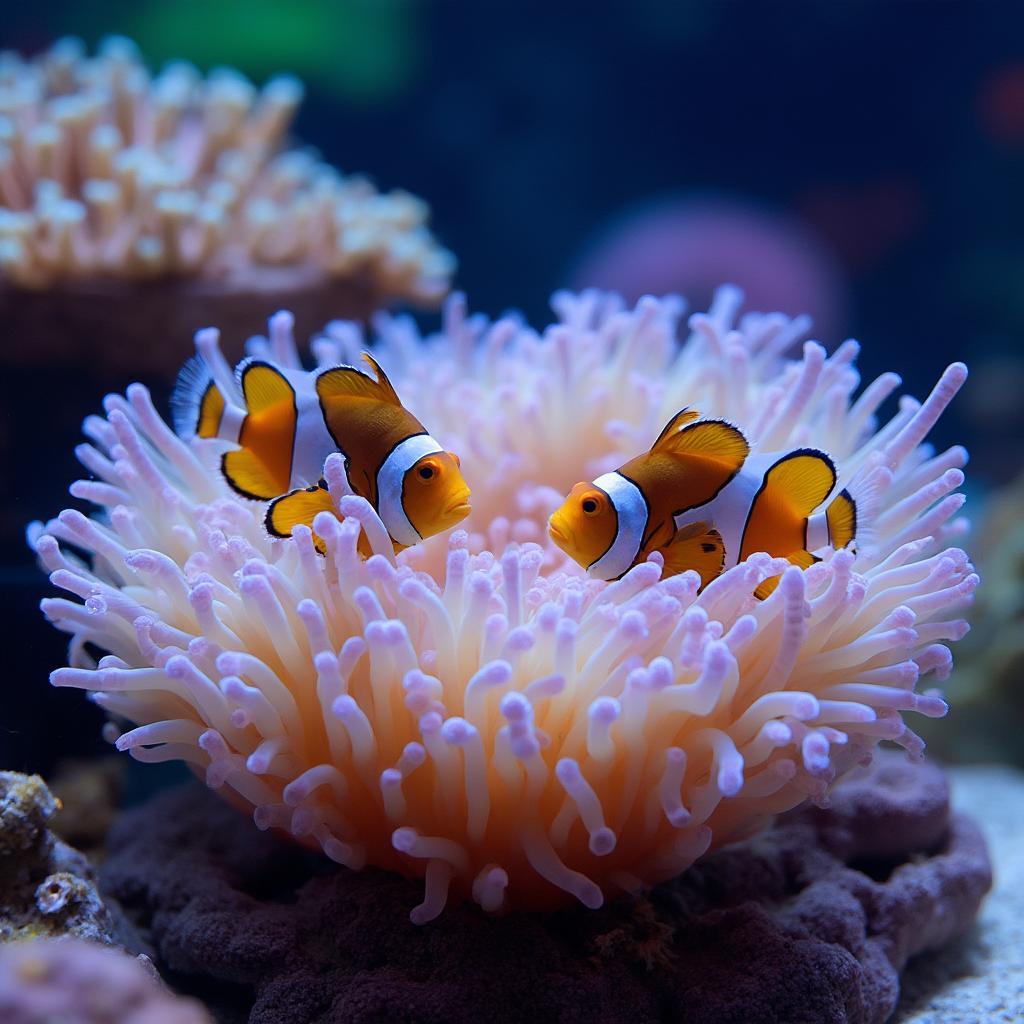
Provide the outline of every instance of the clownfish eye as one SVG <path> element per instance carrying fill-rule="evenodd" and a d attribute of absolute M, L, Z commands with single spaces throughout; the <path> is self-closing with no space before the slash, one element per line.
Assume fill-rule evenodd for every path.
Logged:
<path fill-rule="evenodd" d="M 418 470 L 418 474 L 421 480 L 428 481 L 432 479 L 435 475 L 435 470 L 433 466 L 429 464 L 421 466 Z"/>
<path fill-rule="evenodd" d="M 583 512 L 588 515 L 594 515 L 598 510 L 598 501 L 592 497 L 588 497 L 583 499 L 581 507 Z"/>

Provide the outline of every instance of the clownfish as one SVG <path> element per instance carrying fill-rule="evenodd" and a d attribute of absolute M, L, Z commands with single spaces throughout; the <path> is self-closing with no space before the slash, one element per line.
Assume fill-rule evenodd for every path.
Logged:
<path fill-rule="evenodd" d="M 328 455 L 342 453 L 349 487 L 372 505 L 386 527 L 397 552 L 456 525 L 470 513 L 470 491 L 462 475 L 458 457 L 441 446 L 403 405 L 383 370 L 368 353 L 362 356 L 376 374 L 374 378 L 354 367 L 343 365 L 311 373 L 252 358 L 241 361 L 234 374 L 245 408 L 230 399 L 200 356 L 194 357 L 182 368 L 171 402 L 175 427 L 182 437 L 218 438 L 238 445 L 221 456 L 221 471 L 230 487 L 245 498 L 269 502 L 264 521 L 270 535 L 287 538 L 298 524 L 310 525 L 318 513 L 335 509 L 322 474 Z"/>
<path fill-rule="evenodd" d="M 615 580 L 656 551 L 663 557 L 665 577 L 693 569 L 699 573 L 703 586 L 753 553 L 763 551 L 805 568 L 820 559 L 811 552 L 830 544 L 837 549 L 851 544 L 857 535 L 857 503 L 846 489 L 841 490 L 821 513 L 816 511 L 836 489 L 836 466 L 824 451 L 807 448 L 751 456 L 749 442 L 738 428 L 722 420 L 699 420 L 699 413 L 686 408 L 671 419 L 650 450 L 590 483 L 577 483 L 549 521 L 549 534 L 554 543 L 598 580 Z M 779 577 L 764 580 L 754 593 L 763 600 L 775 589 Z"/>

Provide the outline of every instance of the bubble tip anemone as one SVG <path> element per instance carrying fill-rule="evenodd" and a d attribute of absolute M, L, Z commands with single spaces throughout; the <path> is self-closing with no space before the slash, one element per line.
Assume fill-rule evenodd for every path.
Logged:
<path fill-rule="evenodd" d="M 378 317 L 378 355 L 419 413 L 461 454 L 467 478 L 477 482 L 467 528 L 394 557 L 389 544 L 364 562 L 357 549 L 359 535 L 386 535 L 371 505 L 348 495 L 314 524 L 327 552 L 320 558 L 307 531 L 280 542 L 261 529 L 260 509 L 229 494 L 201 443 L 186 443 L 164 425 L 143 388 L 108 400 L 106 419 L 90 418 L 80 458 L 96 479 L 89 497 L 105 516 L 64 515 L 29 532 L 41 562 L 68 596 L 44 601 L 45 616 L 71 635 L 70 666 L 54 673 L 53 682 L 87 689 L 114 718 L 135 724 L 116 743 L 141 761 L 184 760 L 235 803 L 251 809 L 258 828 L 278 828 L 353 870 L 369 864 L 425 878 L 424 900 L 410 915 L 419 924 L 435 918 L 450 898 L 472 898 L 485 909 L 549 907 L 573 899 L 593 908 L 615 893 L 672 877 L 705 853 L 807 799 L 824 799 L 830 785 L 886 738 L 919 755 L 921 742 L 903 721 L 903 712 L 943 713 L 941 698 L 915 689 L 920 678 L 948 667 L 947 642 L 963 634 L 955 609 L 968 601 L 979 581 L 964 553 L 943 545 L 956 510 L 958 450 L 933 455 L 919 443 L 953 393 L 961 371 L 948 372 L 924 403 L 907 403 L 882 427 L 874 423 L 877 408 L 896 385 L 883 378 L 852 401 L 858 381 L 848 348 L 820 360 L 814 349 L 793 363 L 783 358 L 803 327 L 783 318 L 748 315 L 736 326 L 737 297 L 726 292 L 683 346 L 676 341 L 680 302 L 651 300 L 627 311 L 612 296 L 558 296 L 560 323 L 539 336 L 516 321 L 467 318 L 461 298 L 449 300 L 443 333 L 422 345 L 407 321 Z M 550 504 L 586 464 L 648 436 L 685 395 L 699 409 L 747 424 L 757 444 L 782 446 L 813 432 L 836 458 L 842 482 L 883 463 L 888 483 L 879 496 L 873 549 L 830 553 L 807 573 L 790 567 L 772 596 L 756 601 L 753 589 L 785 565 L 756 555 L 703 588 L 693 572 L 663 579 L 656 560 L 638 565 L 612 585 L 586 580 L 541 539 Z M 313 348 L 320 363 L 345 361 L 365 343 L 357 326 L 334 323 Z M 277 318 L 265 346 L 292 346 L 285 319 Z M 614 417 L 625 426 L 616 440 L 594 428 Z"/>

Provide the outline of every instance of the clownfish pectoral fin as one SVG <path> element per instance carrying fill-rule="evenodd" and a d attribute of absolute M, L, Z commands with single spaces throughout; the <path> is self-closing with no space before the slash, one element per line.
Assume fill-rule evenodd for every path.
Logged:
<path fill-rule="evenodd" d="M 313 520 L 322 511 L 335 512 L 334 506 L 325 482 L 321 480 L 318 485 L 294 490 L 272 501 L 267 510 L 264 521 L 267 531 L 273 536 L 284 538 L 291 536 L 295 526 L 300 524 L 312 527 Z M 326 549 L 321 539 L 314 533 L 313 537 L 316 548 L 322 555 Z"/>
<path fill-rule="evenodd" d="M 829 504 L 825 512 L 828 531 L 829 541 L 836 550 L 845 547 L 850 544 L 857 534 L 857 508 L 856 503 L 848 490 L 844 489 Z"/>
<path fill-rule="evenodd" d="M 237 367 L 236 373 L 246 404 L 247 414 L 252 415 L 259 414 L 284 403 L 294 404 L 294 391 L 279 369 L 268 363 L 254 359 L 245 359 Z"/>
<path fill-rule="evenodd" d="M 672 417 L 661 432 L 651 448 L 652 451 L 656 450 L 663 441 L 669 436 L 676 433 L 685 425 L 699 419 L 700 413 L 696 410 L 687 407 L 682 409 Z"/>
<path fill-rule="evenodd" d="M 643 556 L 655 550 L 661 550 L 679 535 L 673 519 L 665 518 L 650 527 L 641 544 L 641 552 Z"/>
<path fill-rule="evenodd" d="M 823 452 L 811 449 L 799 449 L 782 456 L 766 473 L 760 488 L 753 498 L 743 531 L 739 555 L 740 562 L 754 553 L 762 551 L 787 558 L 789 552 L 807 550 L 807 518 L 828 496 L 836 484 L 836 471 L 831 459 Z"/>
<path fill-rule="evenodd" d="M 796 551 L 785 556 L 791 563 L 805 570 L 822 559 L 806 551 Z M 764 579 L 754 591 L 754 596 L 760 600 L 764 600 L 772 594 L 778 586 L 781 576 L 778 575 Z"/>
<path fill-rule="evenodd" d="M 351 366 L 339 366 L 321 372 L 316 379 L 316 388 L 319 399 L 325 405 L 333 399 L 356 398 L 381 402 L 400 406 L 401 402 L 384 372 L 370 355 L 364 352 L 362 357 L 377 372 L 377 380 Z"/>
<path fill-rule="evenodd" d="M 703 522 L 680 528 L 670 543 L 659 550 L 664 558 L 663 576 L 668 577 L 693 569 L 700 575 L 702 588 L 720 575 L 724 568 L 725 546 L 720 533 Z"/>
<path fill-rule="evenodd" d="M 196 436 L 203 438 L 217 438 L 221 426 L 225 405 L 224 397 L 213 381 L 212 376 L 204 361 L 198 356 L 192 356 L 183 366 L 178 375 L 170 401 L 173 425 L 179 436 L 186 439 Z"/>

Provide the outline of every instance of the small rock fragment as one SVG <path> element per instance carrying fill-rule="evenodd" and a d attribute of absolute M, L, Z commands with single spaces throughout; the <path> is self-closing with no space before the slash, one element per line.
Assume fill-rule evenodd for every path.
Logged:
<path fill-rule="evenodd" d="M 90 942 L 64 938 L 60 939 L 41 939 L 0 946 L 0 1020 L 7 1024 L 212 1024 L 210 1017 L 195 1000 L 178 998 L 166 990 L 142 957 L 137 958 Z"/>

